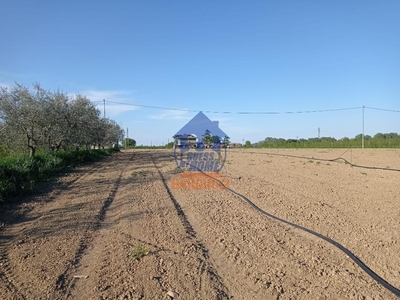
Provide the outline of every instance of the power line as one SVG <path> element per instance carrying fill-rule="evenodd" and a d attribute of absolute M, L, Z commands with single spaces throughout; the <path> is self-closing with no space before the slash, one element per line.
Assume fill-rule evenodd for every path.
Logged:
<path fill-rule="evenodd" d="M 147 108 L 155 109 L 168 110 L 176 111 L 195 112 L 199 112 L 201 111 L 206 113 L 227 114 L 271 114 L 269 115 L 278 114 L 297 114 L 314 113 L 329 112 L 338 111 L 351 110 L 360 109 L 363 107 L 340 108 L 335 109 L 317 110 L 294 111 L 275 112 L 273 111 L 240 111 L 236 112 L 230 111 L 216 111 L 204 110 L 184 109 L 167 107 L 163 107 L 146 105 L 128 103 L 113 101 L 106 101 L 109 103 L 124 105 L 131 106 Z"/>
<path fill-rule="evenodd" d="M 400 111 L 398 110 L 385 109 L 379 108 L 369 107 L 365 106 L 365 108 L 373 110 L 378 110 L 382 111 L 393 112 L 400 113 Z"/>
<path fill-rule="evenodd" d="M 179 108 L 165 107 L 146 105 L 136 104 L 123 102 L 113 101 L 108 100 L 107 102 L 110 103 L 122 105 L 139 107 L 146 108 L 155 109 L 176 111 L 193 112 L 199 112 L 201 111 L 205 113 L 226 114 L 244 114 L 253 115 L 260 114 L 258 115 L 267 114 L 271 115 L 286 114 L 298 114 L 317 113 L 330 112 L 352 110 L 363 109 L 363 108 L 367 109 L 384 111 L 391 112 L 400 113 L 400 110 L 396 110 L 380 108 L 364 106 L 331 109 L 317 110 L 292 111 L 284 111 L 280 112 L 276 111 L 236 111 L 238 112 L 232 111 L 219 111 L 203 110 L 185 109 Z M 101 103 L 105 104 L 104 99 L 97 101 L 91 101 L 94 103 Z"/>

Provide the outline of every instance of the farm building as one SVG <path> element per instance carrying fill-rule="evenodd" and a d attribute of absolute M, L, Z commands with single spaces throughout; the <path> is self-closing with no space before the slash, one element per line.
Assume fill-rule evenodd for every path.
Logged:
<path fill-rule="evenodd" d="M 229 146 L 229 148 L 235 148 L 242 147 L 242 143 L 230 143 Z"/>
<path fill-rule="evenodd" d="M 195 144 L 197 143 L 197 137 L 193 135 L 190 135 L 184 134 L 182 135 L 174 136 L 175 141 L 175 145 L 182 146 L 180 145 Z"/>
<path fill-rule="evenodd" d="M 173 136 L 176 145 L 180 146 L 189 144 L 202 143 L 203 135 L 207 132 L 212 136 L 217 136 L 221 139 L 228 135 L 219 128 L 219 121 L 211 121 L 204 113 L 200 112 L 192 119 Z"/>

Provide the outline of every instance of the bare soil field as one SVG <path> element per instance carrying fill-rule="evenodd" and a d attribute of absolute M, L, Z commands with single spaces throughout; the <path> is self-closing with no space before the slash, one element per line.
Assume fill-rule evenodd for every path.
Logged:
<path fill-rule="evenodd" d="M 41 185 L 37 195 L 22 199 L 17 204 L 0 206 L 0 299 L 282 299 L 399 299 L 396 295 L 372 278 L 342 251 L 327 241 L 264 214 L 227 189 L 174 189 L 171 180 L 180 176 L 171 150 L 136 150 L 118 153 L 101 161 L 75 169 Z M 221 172 L 223 178 L 229 179 L 231 189 L 245 196 L 263 211 L 326 236 L 346 248 L 363 262 L 375 273 L 396 288 L 400 287 L 400 152 L 393 149 L 304 149 L 299 150 L 279 149 L 229 149 L 226 162 Z M 350 165 L 341 160 L 328 161 L 340 157 L 358 166 L 369 166 L 375 168 L 364 168 Z"/>

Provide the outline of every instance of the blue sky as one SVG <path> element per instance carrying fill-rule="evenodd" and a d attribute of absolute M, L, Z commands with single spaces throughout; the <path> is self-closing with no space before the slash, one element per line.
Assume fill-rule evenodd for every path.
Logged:
<path fill-rule="evenodd" d="M 94 101 L 106 100 L 106 114 L 117 121 L 140 144 L 164 144 L 197 113 L 193 112 L 154 109 L 110 103 L 115 102 L 182 109 L 237 112 L 244 111 L 272 111 L 276 112 L 318 110 L 365 106 L 400 110 L 400 1 L 185 1 L 46 1 L 3 0 L 0 22 L 0 84 L 7 86 L 16 82 L 30 85 L 36 81 L 49 90 L 60 89 L 70 94 L 82 93 Z M 268 137 L 301 138 L 316 137 L 320 126 L 322 136 L 352 137 L 362 131 L 362 109 L 304 114 L 254 115 L 205 113 L 212 120 L 219 120 L 221 128 L 236 142 L 249 139 L 253 143 Z M 378 132 L 400 132 L 400 113 L 365 109 L 365 133 L 372 135 Z M 98 107 L 103 110 L 102 102 Z"/>

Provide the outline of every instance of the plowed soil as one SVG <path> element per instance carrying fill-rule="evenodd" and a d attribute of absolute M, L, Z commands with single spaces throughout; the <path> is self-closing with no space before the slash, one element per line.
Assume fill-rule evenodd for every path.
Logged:
<path fill-rule="evenodd" d="M 78 168 L 40 185 L 38 195 L 16 200 L 17 204 L 0 206 L 0 299 L 174 299 L 316 299 L 399 299 L 396 295 L 378 283 L 343 252 L 327 241 L 261 213 L 238 196 L 225 189 L 175 189 L 170 182 L 181 175 L 170 150 L 136 150 L 121 152 L 96 163 Z M 320 233 L 345 247 L 367 265 L 376 274 L 398 289 L 400 285 L 400 153 L 394 149 L 278 150 L 229 149 L 221 175 L 230 181 L 231 189 L 245 196 L 261 209 L 278 217 Z M 365 168 L 349 165 L 342 160 L 328 161 L 340 157 L 356 165 L 375 167 Z"/>

